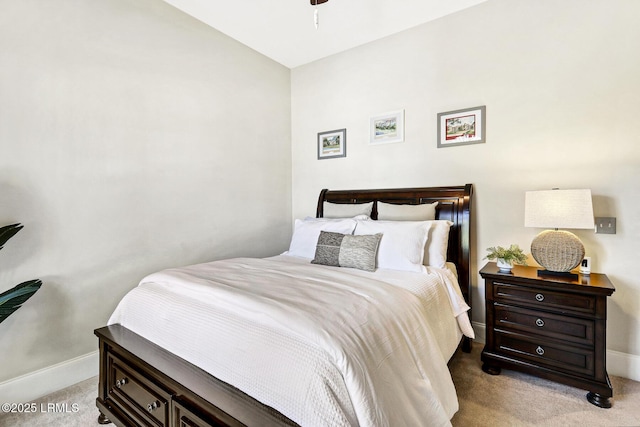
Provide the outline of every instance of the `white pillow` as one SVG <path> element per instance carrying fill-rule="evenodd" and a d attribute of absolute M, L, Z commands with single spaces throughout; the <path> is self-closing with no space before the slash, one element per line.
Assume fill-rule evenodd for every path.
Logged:
<path fill-rule="evenodd" d="M 358 221 L 354 235 L 368 235 L 382 233 L 382 237 L 379 245 L 377 261 L 378 268 L 419 272 L 424 271 L 423 263 L 425 247 L 431 223 L 427 221 Z"/>
<path fill-rule="evenodd" d="M 309 218 L 305 220 L 296 219 L 293 235 L 290 243 L 290 247 L 287 255 L 295 256 L 312 259 L 314 258 L 317 243 L 321 231 L 327 231 L 345 234 L 352 234 L 356 225 L 356 221 L 352 219 L 332 220 L 316 219 Z"/>
<path fill-rule="evenodd" d="M 360 215 L 366 215 L 370 217 L 373 205 L 373 202 L 357 204 L 343 204 L 327 202 L 323 202 L 323 218 L 351 218 Z"/>
<path fill-rule="evenodd" d="M 436 208 L 439 202 L 435 202 L 430 204 L 408 205 L 400 205 L 378 202 L 377 206 L 378 220 L 384 220 L 403 221 L 407 220 L 414 221 L 435 220 L 436 216 Z"/>
<path fill-rule="evenodd" d="M 434 220 L 432 221 L 428 221 L 431 225 L 428 235 L 428 239 L 424 249 L 424 265 L 440 268 L 444 268 L 446 263 L 450 227 L 453 223 L 447 220 Z"/>

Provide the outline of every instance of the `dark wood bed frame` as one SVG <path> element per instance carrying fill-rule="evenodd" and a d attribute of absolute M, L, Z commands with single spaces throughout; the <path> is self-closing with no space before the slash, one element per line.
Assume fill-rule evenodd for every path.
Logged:
<path fill-rule="evenodd" d="M 96 329 L 95 333 L 99 340 L 100 367 L 97 406 L 100 412 L 98 419 L 99 424 L 113 423 L 119 426 L 175 426 L 188 427 L 211 426 L 291 426 L 296 424 L 272 408 L 261 403 L 232 386 L 221 381 L 202 370 L 119 325 L 111 325 Z M 323 202 L 342 203 L 357 203 L 374 202 L 371 218 L 377 219 L 377 201 L 398 204 L 419 204 L 439 202 L 436 212 L 436 219 L 446 219 L 453 222 L 449 236 L 448 260 L 456 264 L 461 288 L 467 302 L 471 307 L 471 274 L 470 270 L 471 248 L 470 241 L 472 184 L 461 186 L 400 189 L 338 191 L 322 190 L 318 200 L 316 216 L 323 217 Z M 471 340 L 465 337 L 461 344 L 462 351 L 471 351 Z M 225 343 L 211 343 L 212 349 Z"/>

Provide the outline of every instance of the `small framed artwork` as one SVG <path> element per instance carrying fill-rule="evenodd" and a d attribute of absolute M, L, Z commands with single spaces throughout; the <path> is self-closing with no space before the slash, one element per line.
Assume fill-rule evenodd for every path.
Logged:
<path fill-rule="evenodd" d="M 370 118 L 370 144 L 380 144 L 402 142 L 404 141 L 404 110 L 397 111 L 380 114 Z"/>
<path fill-rule="evenodd" d="M 437 144 L 438 148 L 454 146 L 485 143 L 485 138 L 486 106 L 477 107 L 441 113 L 437 114 L 438 120 L 437 134 L 438 140 Z"/>
<path fill-rule="evenodd" d="M 346 157 L 346 129 L 341 129 L 330 131 L 318 133 L 318 159 L 324 159 L 342 157 Z"/>

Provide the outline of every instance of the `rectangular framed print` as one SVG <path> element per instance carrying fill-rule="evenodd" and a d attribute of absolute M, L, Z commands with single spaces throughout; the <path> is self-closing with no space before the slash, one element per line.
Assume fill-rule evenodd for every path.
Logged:
<path fill-rule="evenodd" d="M 346 129 L 341 129 L 330 131 L 318 133 L 318 159 L 325 159 L 341 157 L 346 157 Z"/>
<path fill-rule="evenodd" d="M 380 144 L 402 142 L 404 141 L 404 110 L 400 110 L 377 115 L 370 118 L 370 144 Z"/>
<path fill-rule="evenodd" d="M 478 107 L 470 108 L 442 113 L 438 113 L 438 127 L 437 144 L 438 148 L 463 145 L 478 144 L 485 142 L 486 106 L 480 106 Z"/>

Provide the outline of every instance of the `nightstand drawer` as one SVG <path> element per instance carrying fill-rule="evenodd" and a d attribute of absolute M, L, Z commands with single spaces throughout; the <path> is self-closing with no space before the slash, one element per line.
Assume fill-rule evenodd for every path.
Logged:
<path fill-rule="evenodd" d="M 593 346 L 595 337 L 594 332 L 595 323 L 594 320 L 571 317 L 537 311 L 494 303 L 495 317 L 495 328 L 504 329 L 509 329 L 522 332 L 529 334 L 535 334 L 560 340 L 584 345 Z"/>
<path fill-rule="evenodd" d="M 553 291 L 542 288 L 536 288 L 499 282 L 495 282 L 493 287 L 494 291 L 493 295 L 494 301 L 508 303 L 519 304 L 536 309 L 550 310 L 562 313 L 569 312 L 580 314 L 596 315 L 596 297 L 588 295 L 573 293 L 568 293 Z"/>
<path fill-rule="evenodd" d="M 496 347 L 499 352 L 511 357 L 516 357 L 521 360 L 528 360 L 539 365 L 546 366 L 552 369 L 560 369 L 564 371 L 570 371 L 588 376 L 594 375 L 594 355 L 593 351 L 586 350 L 568 345 L 556 344 L 532 337 L 524 335 L 495 330 Z"/>

